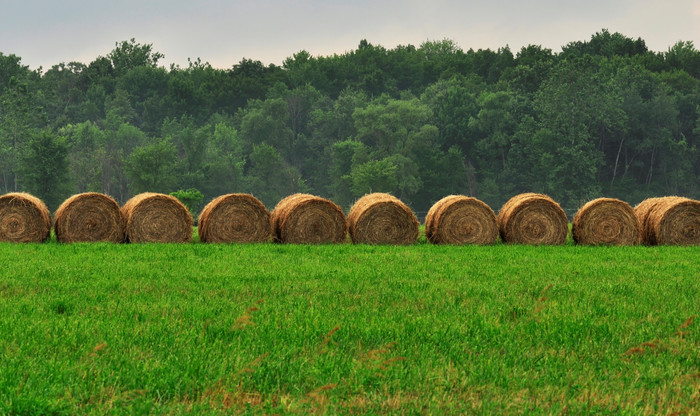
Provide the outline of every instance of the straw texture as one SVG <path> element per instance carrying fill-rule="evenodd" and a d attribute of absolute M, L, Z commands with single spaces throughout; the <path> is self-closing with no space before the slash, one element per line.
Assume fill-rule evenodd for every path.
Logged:
<path fill-rule="evenodd" d="M 419 223 L 412 210 L 396 197 L 385 193 L 373 193 L 361 197 L 352 207 L 348 216 L 349 232 L 353 243 L 374 244 L 383 244 L 404 245 L 413 244 L 418 240 Z"/>
<path fill-rule="evenodd" d="M 346 218 L 341 208 L 330 200 L 308 194 L 298 193 L 289 196 L 281 200 L 271 213 L 271 219 L 275 240 L 282 243 L 305 244 L 340 243 L 345 241 L 347 233 L 347 227 Z"/>
<path fill-rule="evenodd" d="M 587 203 L 578 211 L 574 217 L 572 225 L 572 237 L 577 244 L 592 245 L 635 245 L 641 243 L 641 228 L 633 209 L 625 202 L 618 199 L 608 198 L 598 198 Z"/>
<path fill-rule="evenodd" d="M 565 244 L 568 231 L 568 220 L 564 211 L 555 201 L 548 196 L 534 193 L 526 193 L 515 196 L 505 203 L 499 212 L 497 219 L 501 239 L 506 243 L 538 245 L 558 245 Z"/>
<path fill-rule="evenodd" d="M 498 237 L 498 230 L 496 216 L 492 209 L 485 203 L 475 198 L 461 195 L 451 195 L 443 198 L 434 204 L 428 212 L 425 222 L 425 232 L 427 240 L 434 244 L 492 244 L 496 242 Z"/>
<path fill-rule="evenodd" d="M 198 233 L 201 241 L 208 243 L 254 243 L 270 241 L 271 235 L 271 216 L 264 204 L 252 195 L 240 193 L 234 193 L 220 196 L 214 199 L 204 207 L 199 216 L 198 227 Z"/>
<path fill-rule="evenodd" d="M 57 240 L 64 243 L 79 242 L 94 242 L 99 241 L 121 243 L 125 241 L 125 221 L 117 202 L 109 196 L 99 193 L 81 193 L 70 197 L 60 205 L 55 214 L 54 228 Z"/>
<path fill-rule="evenodd" d="M 688 198 L 672 196 L 668 197 L 647 199 L 635 207 L 635 213 L 642 226 L 643 242 L 648 245 L 700 245 L 700 201 L 693 200 Z"/>
<path fill-rule="evenodd" d="M 38 198 L 26 193 L 9 193 L 0 197 L 0 241 L 9 242 L 44 242 L 50 238 L 51 226 L 51 218 L 49 210 L 43 202 Z"/>
<path fill-rule="evenodd" d="M 127 240 L 132 243 L 153 242 L 159 242 L 182 243 L 191 241 L 192 233 L 193 218 L 187 209 L 179 200 L 169 195 L 154 193 L 143 193 L 135 196 L 125 203 L 121 210 L 122 214 L 126 220 L 126 230 Z"/>

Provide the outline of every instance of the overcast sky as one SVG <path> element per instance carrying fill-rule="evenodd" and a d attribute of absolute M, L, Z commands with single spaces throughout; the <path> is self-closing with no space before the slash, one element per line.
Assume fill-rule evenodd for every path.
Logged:
<path fill-rule="evenodd" d="M 117 41 L 135 38 L 138 43 L 153 44 L 154 50 L 166 55 L 161 64 L 187 66 L 187 58 L 200 58 L 219 68 L 229 68 L 244 58 L 280 65 L 285 58 L 303 49 L 314 55 L 340 54 L 355 49 L 362 38 L 387 48 L 409 44 L 417 46 L 427 40 L 452 39 L 464 50 L 510 46 L 514 53 L 527 44 L 541 45 L 557 52 L 568 42 L 588 39 L 603 28 L 634 38 L 641 37 L 652 51 L 665 51 L 679 40 L 692 41 L 700 50 L 700 0 L 494 0 L 486 1 L 464 0 L 295 0 L 62 0 L 0 0 L 0 53 L 20 55 L 23 64 L 47 69 L 56 63 L 75 61 L 87 63 L 110 52 Z"/>

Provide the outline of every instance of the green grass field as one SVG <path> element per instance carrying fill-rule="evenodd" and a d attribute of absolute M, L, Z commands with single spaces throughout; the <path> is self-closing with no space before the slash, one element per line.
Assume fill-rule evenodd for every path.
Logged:
<path fill-rule="evenodd" d="M 700 414 L 700 323 L 696 317 L 700 310 L 700 247 L 530 247 L 526 246 L 452 247 L 419 244 L 411 247 L 164 244 L 130 245 L 92 244 L 0 244 L 0 414 L 179 414 L 183 413 L 360 414 Z"/>

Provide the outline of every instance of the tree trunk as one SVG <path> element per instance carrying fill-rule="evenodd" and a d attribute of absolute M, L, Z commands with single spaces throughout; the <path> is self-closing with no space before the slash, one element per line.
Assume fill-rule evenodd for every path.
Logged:
<path fill-rule="evenodd" d="M 647 190 L 649 189 L 651 181 L 652 181 L 653 169 L 654 160 L 655 160 L 656 147 L 655 146 L 652 150 L 649 169 L 648 174 L 646 180 Z"/>
<path fill-rule="evenodd" d="M 467 182 L 467 186 L 469 195 L 476 195 L 477 189 L 477 182 L 475 174 L 475 169 L 473 165 L 470 160 L 466 160 L 466 164 L 463 159 L 463 165 L 465 169 Z"/>
<path fill-rule="evenodd" d="M 616 175 L 618 167 L 621 151 L 622 150 L 625 139 L 624 137 L 623 137 L 618 148 L 618 151 L 616 157 L 615 164 L 614 166 L 612 179 L 610 185 L 610 190 L 612 191 L 615 179 L 616 179 Z"/>

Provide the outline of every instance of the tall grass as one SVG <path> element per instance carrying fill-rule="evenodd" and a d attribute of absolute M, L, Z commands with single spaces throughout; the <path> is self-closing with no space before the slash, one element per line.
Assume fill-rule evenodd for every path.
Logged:
<path fill-rule="evenodd" d="M 528 247 L 524 246 L 450 247 L 421 244 L 413 247 L 162 244 L 138 245 L 84 244 L 0 245 L 0 413 L 30 414 L 123 413 L 364 413 L 655 414 L 700 412 L 700 333 L 697 322 L 700 281 L 699 247 Z"/>

